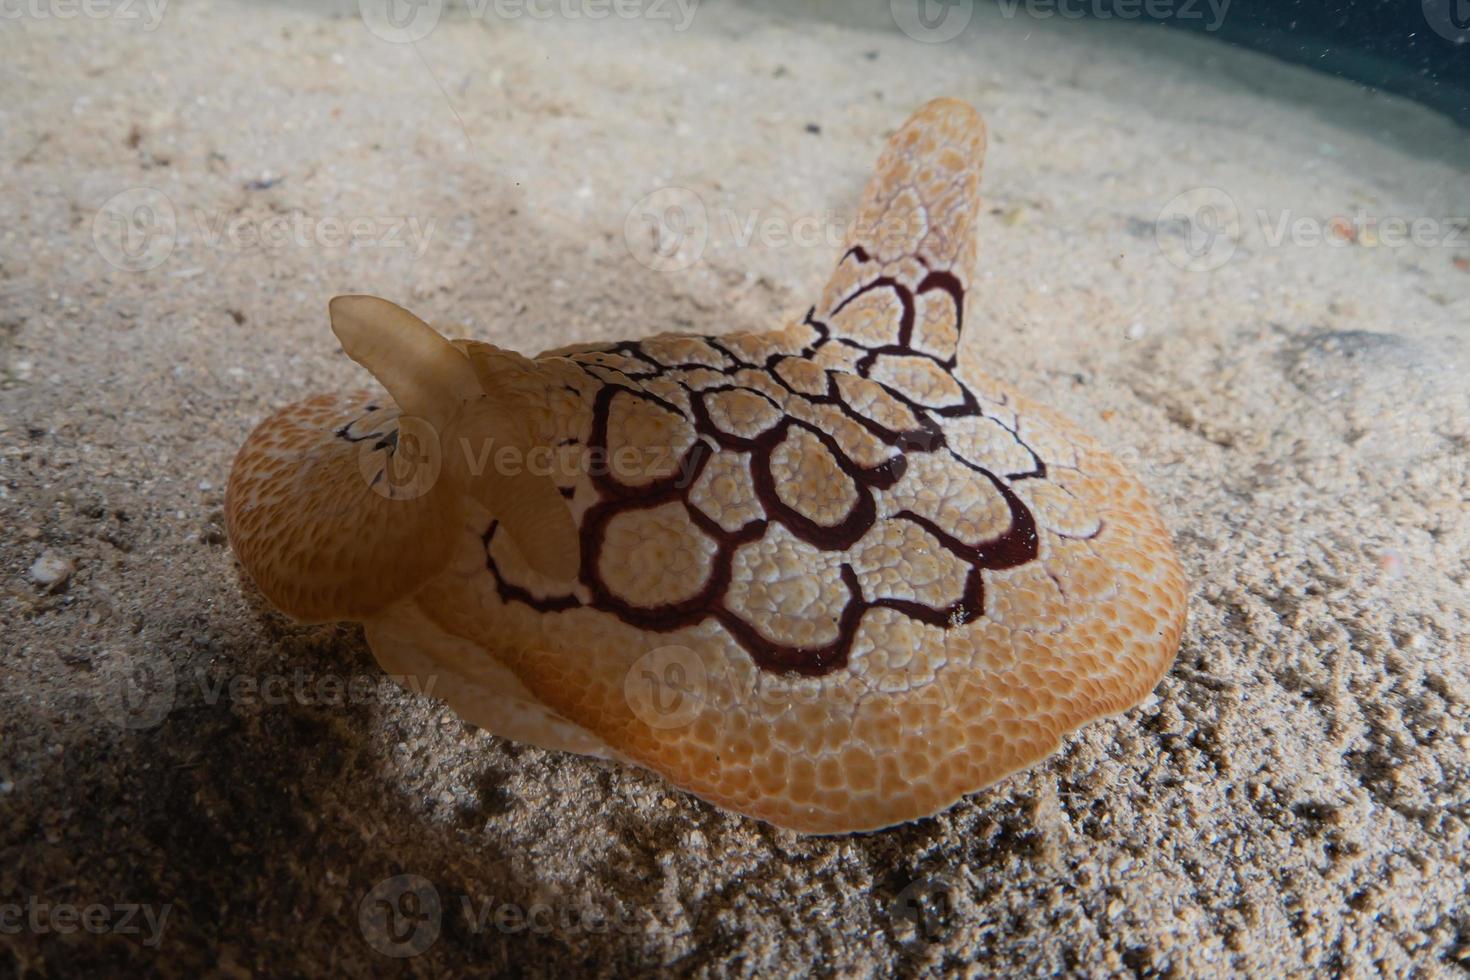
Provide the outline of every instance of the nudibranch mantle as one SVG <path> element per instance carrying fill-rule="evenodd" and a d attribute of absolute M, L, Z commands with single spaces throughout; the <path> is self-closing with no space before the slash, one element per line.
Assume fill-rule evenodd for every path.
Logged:
<path fill-rule="evenodd" d="M 966 103 L 942 99 L 923 106 L 888 142 L 822 299 L 795 322 L 769 333 L 677 335 L 551 350 L 531 359 L 472 340 L 451 341 L 388 301 L 353 295 L 332 301 L 332 325 L 347 352 L 375 375 L 388 392 L 317 396 L 279 411 L 250 433 L 231 474 L 226 510 L 231 542 L 244 567 L 274 605 L 302 620 L 360 619 L 376 658 L 395 677 L 413 677 L 474 724 L 519 741 L 641 765 L 709 801 L 799 832 L 830 833 L 875 829 L 926 815 L 1055 751 L 1064 733 L 1142 700 L 1172 662 L 1184 624 L 1187 586 L 1164 525 L 1139 482 L 1076 426 L 960 361 L 967 295 L 973 284 L 984 123 Z"/>

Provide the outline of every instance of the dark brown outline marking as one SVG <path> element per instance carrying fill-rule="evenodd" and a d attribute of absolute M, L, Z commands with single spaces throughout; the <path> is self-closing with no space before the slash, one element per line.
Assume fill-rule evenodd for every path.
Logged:
<path fill-rule="evenodd" d="M 959 278 L 947 270 L 928 270 L 916 290 L 890 277 L 879 276 L 847 296 L 825 317 L 829 320 L 859 296 L 877 289 L 893 289 L 903 310 L 896 343 L 867 346 L 832 329 L 810 310 L 802 322 L 816 331 L 817 339 L 797 354 L 774 352 L 761 363 L 746 361 L 715 336 L 696 337 L 730 362 L 723 369 L 702 364 L 663 364 L 644 349 L 644 342 L 628 341 L 570 355 L 597 387 L 588 449 L 606 453 L 611 402 L 619 393 L 650 401 L 684 419 L 695 430 L 696 438 L 672 474 L 639 487 L 621 483 L 607 470 L 587 474 L 600 498 L 582 515 L 580 582 L 589 597 L 536 595 L 503 579 L 489 551 L 498 526 L 493 522 L 483 536 L 487 565 L 503 602 L 520 602 L 547 614 L 588 606 L 641 629 L 667 633 L 715 618 L 763 669 L 820 677 L 846 664 L 863 615 L 871 608 L 889 608 L 933 627 L 952 628 L 984 614 L 984 571 L 1018 567 L 1039 557 L 1037 521 L 1006 481 L 1046 477 L 1046 464 L 1010 427 L 1005 427 L 1036 462 L 1032 471 L 1002 476 L 959 456 L 948 447 L 941 420 L 984 415 L 977 397 L 954 373 L 956 355 L 943 359 L 912 347 L 916 296 L 937 288 L 952 296 L 958 330 L 963 330 L 964 290 Z M 772 640 L 730 609 L 728 601 L 737 549 L 760 539 L 774 522 L 783 525 L 796 538 L 824 551 L 846 551 L 878 523 L 874 491 L 892 487 L 906 471 L 909 453 L 942 453 L 992 484 L 1010 508 L 1010 525 L 1002 535 L 982 542 L 963 542 L 920 514 L 905 509 L 886 519 L 913 522 L 969 567 L 961 597 L 944 608 L 892 597 L 864 598 L 860 580 L 849 563 L 840 568 L 849 595 L 832 642 L 819 647 L 793 647 Z M 616 594 L 600 577 L 598 565 L 609 522 L 621 513 L 681 502 L 694 526 L 717 544 L 706 580 L 696 596 L 654 607 L 636 606 Z M 808 358 L 830 342 L 864 351 L 853 372 L 866 380 L 878 359 L 886 355 L 926 358 L 954 379 L 963 397 L 960 404 L 928 407 L 877 381 L 886 393 L 909 410 L 919 424 L 913 430 L 895 431 L 854 409 L 842 398 L 834 371 L 827 370 L 827 392 L 814 396 L 794 391 L 775 369 L 784 358 Z M 696 370 L 732 376 L 745 369 L 766 371 L 792 398 L 837 408 L 896 453 L 877 466 L 862 468 L 847 456 L 830 434 L 790 414 L 752 439 L 721 431 L 712 419 L 704 399 L 721 392 L 745 389 L 771 401 L 769 393 L 733 382 L 697 390 L 678 376 Z M 832 455 L 856 491 L 856 502 L 844 518 L 832 526 L 820 524 L 784 503 L 776 490 L 770 455 L 796 427 L 812 433 Z M 688 496 L 714 452 L 748 452 L 754 490 L 767 516 L 728 532 L 691 502 Z M 608 379 L 603 359 L 613 353 L 649 369 L 621 373 L 634 386 L 654 377 L 670 377 L 689 394 L 690 413 L 646 390 Z M 867 264 L 870 255 L 859 245 L 842 256 Z"/>

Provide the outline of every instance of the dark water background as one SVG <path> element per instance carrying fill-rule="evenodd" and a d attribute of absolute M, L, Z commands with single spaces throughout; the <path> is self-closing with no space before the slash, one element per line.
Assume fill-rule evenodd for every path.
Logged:
<path fill-rule="evenodd" d="M 1387 93 L 1407 97 L 1470 129 L 1470 0 L 738 0 L 743 5 L 795 20 L 810 18 L 890 30 L 899 25 L 899 10 L 931 29 L 953 15 L 965 23 L 984 6 L 996 7 L 1004 20 L 1105 20 L 1149 32 L 1187 31 L 1219 43 L 1234 45 Z"/>
<path fill-rule="evenodd" d="M 1151 17 L 1147 0 L 1048 0 L 1069 15 L 1154 22 L 1166 28 L 1190 30 L 1420 102 L 1470 128 L 1470 0 L 1215 0 L 1213 9 L 1209 0 L 1157 0 L 1154 9 L 1167 13 L 1162 17 Z"/>

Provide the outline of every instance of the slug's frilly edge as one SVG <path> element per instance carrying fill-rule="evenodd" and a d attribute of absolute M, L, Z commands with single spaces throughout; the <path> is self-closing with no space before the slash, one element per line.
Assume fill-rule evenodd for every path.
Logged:
<path fill-rule="evenodd" d="M 973 284 L 984 123 L 966 103 L 942 99 L 923 106 L 887 143 L 834 273 L 817 304 L 800 319 L 772 333 L 677 335 L 553 350 L 531 359 L 475 341 L 448 341 L 407 311 L 372 297 L 338 297 L 331 323 L 348 354 L 371 371 L 388 393 L 319 395 L 281 410 L 252 431 L 233 465 L 226 505 L 230 543 L 271 602 L 301 620 L 359 619 L 383 669 L 443 697 L 465 719 L 510 739 L 642 765 L 708 801 L 799 832 L 831 833 L 875 829 L 927 815 L 1055 751 L 1066 731 L 1139 702 L 1172 663 L 1185 619 L 1186 583 L 1161 520 L 1140 483 L 1089 437 L 1055 414 L 958 360 L 966 296 Z"/>

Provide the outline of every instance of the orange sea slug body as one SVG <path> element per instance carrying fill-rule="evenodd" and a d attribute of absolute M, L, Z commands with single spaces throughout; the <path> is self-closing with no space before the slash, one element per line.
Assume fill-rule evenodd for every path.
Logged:
<path fill-rule="evenodd" d="M 464 717 L 507 738 L 640 764 L 707 800 L 800 832 L 870 830 L 926 815 L 1054 751 L 1065 731 L 1140 701 L 1171 663 L 1184 622 L 1186 585 L 1165 528 L 1140 484 L 1090 438 L 1050 411 L 961 363 L 966 297 L 972 284 L 984 124 L 967 104 L 942 99 L 924 106 L 889 140 L 832 278 L 812 310 L 779 331 L 718 336 L 671 335 L 547 352 L 531 360 L 475 341 L 448 342 L 408 312 L 371 297 L 339 297 L 331 320 L 348 353 L 371 370 L 390 394 L 321 396 L 284 409 L 252 432 L 234 466 L 226 505 L 232 545 L 271 601 L 304 620 L 358 619 L 388 673 L 425 679 Z"/>

